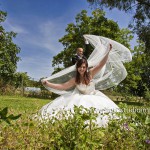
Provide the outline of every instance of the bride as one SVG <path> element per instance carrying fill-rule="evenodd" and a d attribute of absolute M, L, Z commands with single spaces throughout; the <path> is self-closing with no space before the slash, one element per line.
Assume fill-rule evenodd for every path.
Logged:
<path fill-rule="evenodd" d="M 94 48 L 94 49 L 88 60 L 84 59 L 80 59 L 76 64 L 57 73 L 48 78 L 42 80 L 42 84 L 49 90 L 56 93 L 62 95 L 57 98 L 43 107 L 40 111 L 42 119 L 46 119 L 58 113 L 61 109 L 69 110 L 73 111 L 74 105 L 78 106 L 82 106 L 85 108 L 89 108 L 94 107 L 98 111 L 105 111 L 106 112 L 111 110 L 116 111 L 120 111 L 118 106 L 114 102 L 101 92 L 98 90 L 103 90 L 111 87 L 120 83 L 127 75 L 125 67 L 123 66 L 123 62 L 131 61 L 132 57 L 130 51 L 124 46 L 117 42 L 107 38 L 99 36 L 91 35 L 84 35 L 84 38 L 89 41 L 89 42 Z M 109 120 L 107 116 L 100 117 L 100 114 L 97 118 L 97 122 L 99 126 L 106 126 Z"/>

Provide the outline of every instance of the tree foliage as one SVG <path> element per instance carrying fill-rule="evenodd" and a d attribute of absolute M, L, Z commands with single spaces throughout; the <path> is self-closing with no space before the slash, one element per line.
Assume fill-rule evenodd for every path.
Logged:
<path fill-rule="evenodd" d="M 0 25 L 0 78 L 3 79 L 4 83 L 5 84 L 10 81 L 11 81 L 12 78 L 14 73 L 15 73 L 17 66 L 17 62 L 18 62 L 20 58 L 16 55 L 20 52 L 20 48 L 15 44 L 14 45 L 13 38 L 15 38 L 17 34 L 12 31 L 10 32 L 6 32 L 2 25 Z M 7 15 L 8 14 L 0 10 L 0 23 L 5 21 Z"/>
<path fill-rule="evenodd" d="M 146 53 L 150 53 L 150 10 L 150 1 L 148 0 L 112 0 L 87 0 L 91 5 L 95 5 L 94 4 L 100 8 L 103 9 L 103 7 L 109 8 L 111 11 L 114 8 L 116 8 L 127 13 L 133 13 L 133 21 L 130 25 L 129 27 L 133 28 L 133 29 L 138 36 L 139 40 L 141 40 L 145 45 L 145 51 Z"/>
<path fill-rule="evenodd" d="M 14 31 L 8 32 L 7 33 L 1 24 L 0 26 L 0 77 L 4 79 L 5 80 L 9 81 L 13 75 L 13 74 L 16 70 L 17 66 L 17 62 L 19 61 L 19 57 L 16 55 L 20 52 L 20 48 L 17 45 L 13 43 L 13 38 L 17 37 L 16 36 L 16 33 L 12 32 Z M 0 11 L 0 23 L 5 21 L 7 14 L 7 13 Z"/>
<path fill-rule="evenodd" d="M 128 74 L 128 75 L 124 81 L 118 86 L 117 85 L 117 89 L 120 89 L 118 90 L 123 92 L 121 93 L 129 93 L 133 95 L 144 96 L 145 91 L 147 91 L 147 88 L 150 88 L 150 79 L 148 73 L 149 72 L 146 68 L 147 61 L 145 61 L 146 57 L 146 54 L 142 51 L 144 51 L 145 47 L 143 43 L 139 43 L 139 45 L 134 47 L 134 50 L 132 50 L 133 58 L 132 56 L 132 61 L 130 63 L 126 63 L 125 66 L 127 70 Z M 149 62 L 150 64 L 150 61 Z"/>
<path fill-rule="evenodd" d="M 76 49 L 79 47 L 81 47 L 85 48 L 84 40 L 83 36 L 84 34 L 88 34 L 99 35 L 107 37 L 117 41 L 123 44 L 129 48 L 130 48 L 130 44 L 129 43 L 132 38 L 132 36 L 131 32 L 127 29 L 120 29 L 117 23 L 112 20 L 107 19 L 104 12 L 98 9 L 92 12 L 92 16 L 88 16 L 86 10 L 80 11 L 82 12 L 76 15 L 75 21 L 77 22 L 68 24 L 68 25 L 66 29 L 66 35 L 59 40 L 63 45 L 64 46 L 64 50 L 59 53 L 58 55 L 54 56 L 53 61 L 53 66 L 58 66 L 58 69 L 55 69 L 55 71 L 60 70 L 59 65 L 61 65 L 61 64 L 65 67 L 72 65 L 72 61 L 71 60 L 72 56 L 76 53 Z M 91 51 L 86 52 L 87 56 L 86 57 L 88 58 L 92 51 L 92 47 L 91 46 Z"/>

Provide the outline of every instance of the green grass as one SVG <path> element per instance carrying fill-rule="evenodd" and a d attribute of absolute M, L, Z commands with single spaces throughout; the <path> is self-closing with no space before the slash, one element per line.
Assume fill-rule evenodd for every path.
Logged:
<path fill-rule="evenodd" d="M 0 96 L 0 109 L 7 107 L 9 108 L 9 110 L 14 112 L 17 113 L 17 112 L 21 113 L 25 112 L 29 113 L 33 113 L 40 109 L 43 106 L 51 101 L 53 99 L 46 99 L 32 98 L 28 97 L 14 96 Z M 128 104 L 128 107 L 147 108 L 150 106 L 150 105 L 149 105 L 142 103 L 134 102 L 130 103 L 129 101 L 125 103 Z M 119 102 L 119 101 L 116 101 L 115 102 L 118 106 Z M 113 99 L 115 100 L 115 98 L 111 97 L 112 101 Z"/>
<path fill-rule="evenodd" d="M 34 113 L 38 110 L 43 106 L 51 101 L 50 99 L 46 99 L 30 98 L 26 97 L 12 96 L 0 96 L 0 111 L 3 108 L 8 107 L 9 109 L 9 111 L 16 113 L 25 113 L 23 112 L 30 113 Z"/>

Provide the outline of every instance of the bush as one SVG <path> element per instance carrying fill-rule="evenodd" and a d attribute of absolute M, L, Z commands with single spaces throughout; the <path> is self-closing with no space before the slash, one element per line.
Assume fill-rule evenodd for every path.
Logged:
<path fill-rule="evenodd" d="M 144 97 L 145 99 L 150 101 L 150 91 L 148 90 L 144 93 Z"/>
<path fill-rule="evenodd" d="M 15 90 L 14 86 L 12 86 L 8 84 L 4 86 L 1 86 L 0 89 L 0 95 L 14 95 Z"/>
<path fill-rule="evenodd" d="M 62 111 L 58 113 L 56 117 L 53 117 L 45 122 L 43 122 L 33 119 L 33 117 L 28 117 L 32 115 L 27 114 L 18 119 L 17 121 L 10 125 L 4 122 L 0 124 L 1 131 L 0 132 L 0 149 L 22 149 L 57 150 L 89 150 L 87 149 L 94 150 L 107 150 L 111 149 L 120 150 L 128 149 L 132 150 L 139 149 L 143 149 L 148 150 L 150 143 L 150 119 L 146 113 L 139 113 L 123 112 L 119 113 L 120 119 L 110 121 L 107 127 L 100 127 L 94 123 L 96 119 L 97 115 L 93 108 L 88 109 L 81 107 L 74 107 L 74 114 L 70 111 L 68 112 Z M 125 104 L 121 104 L 120 108 L 127 109 L 127 107 Z M 58 116 L 61 117 L 61 119 L 58 119 Z"/>

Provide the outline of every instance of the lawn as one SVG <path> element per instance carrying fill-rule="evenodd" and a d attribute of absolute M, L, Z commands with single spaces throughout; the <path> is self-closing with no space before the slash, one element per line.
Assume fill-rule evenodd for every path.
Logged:
<path fill-rule="evenodd" d="M 44 99 L 32 98 L 27 97 L 13 96 L 0 96 L 0 109 L 5 108 L 3 107 L 8 107 L 10 111 L 14 112 L 15 113 L 25 113 L 23 112 L 29 113 L 33 113 L 40 109 L 41 107 L 47 103 L 48 103 L 52 100 L 48 99 Z"/>

